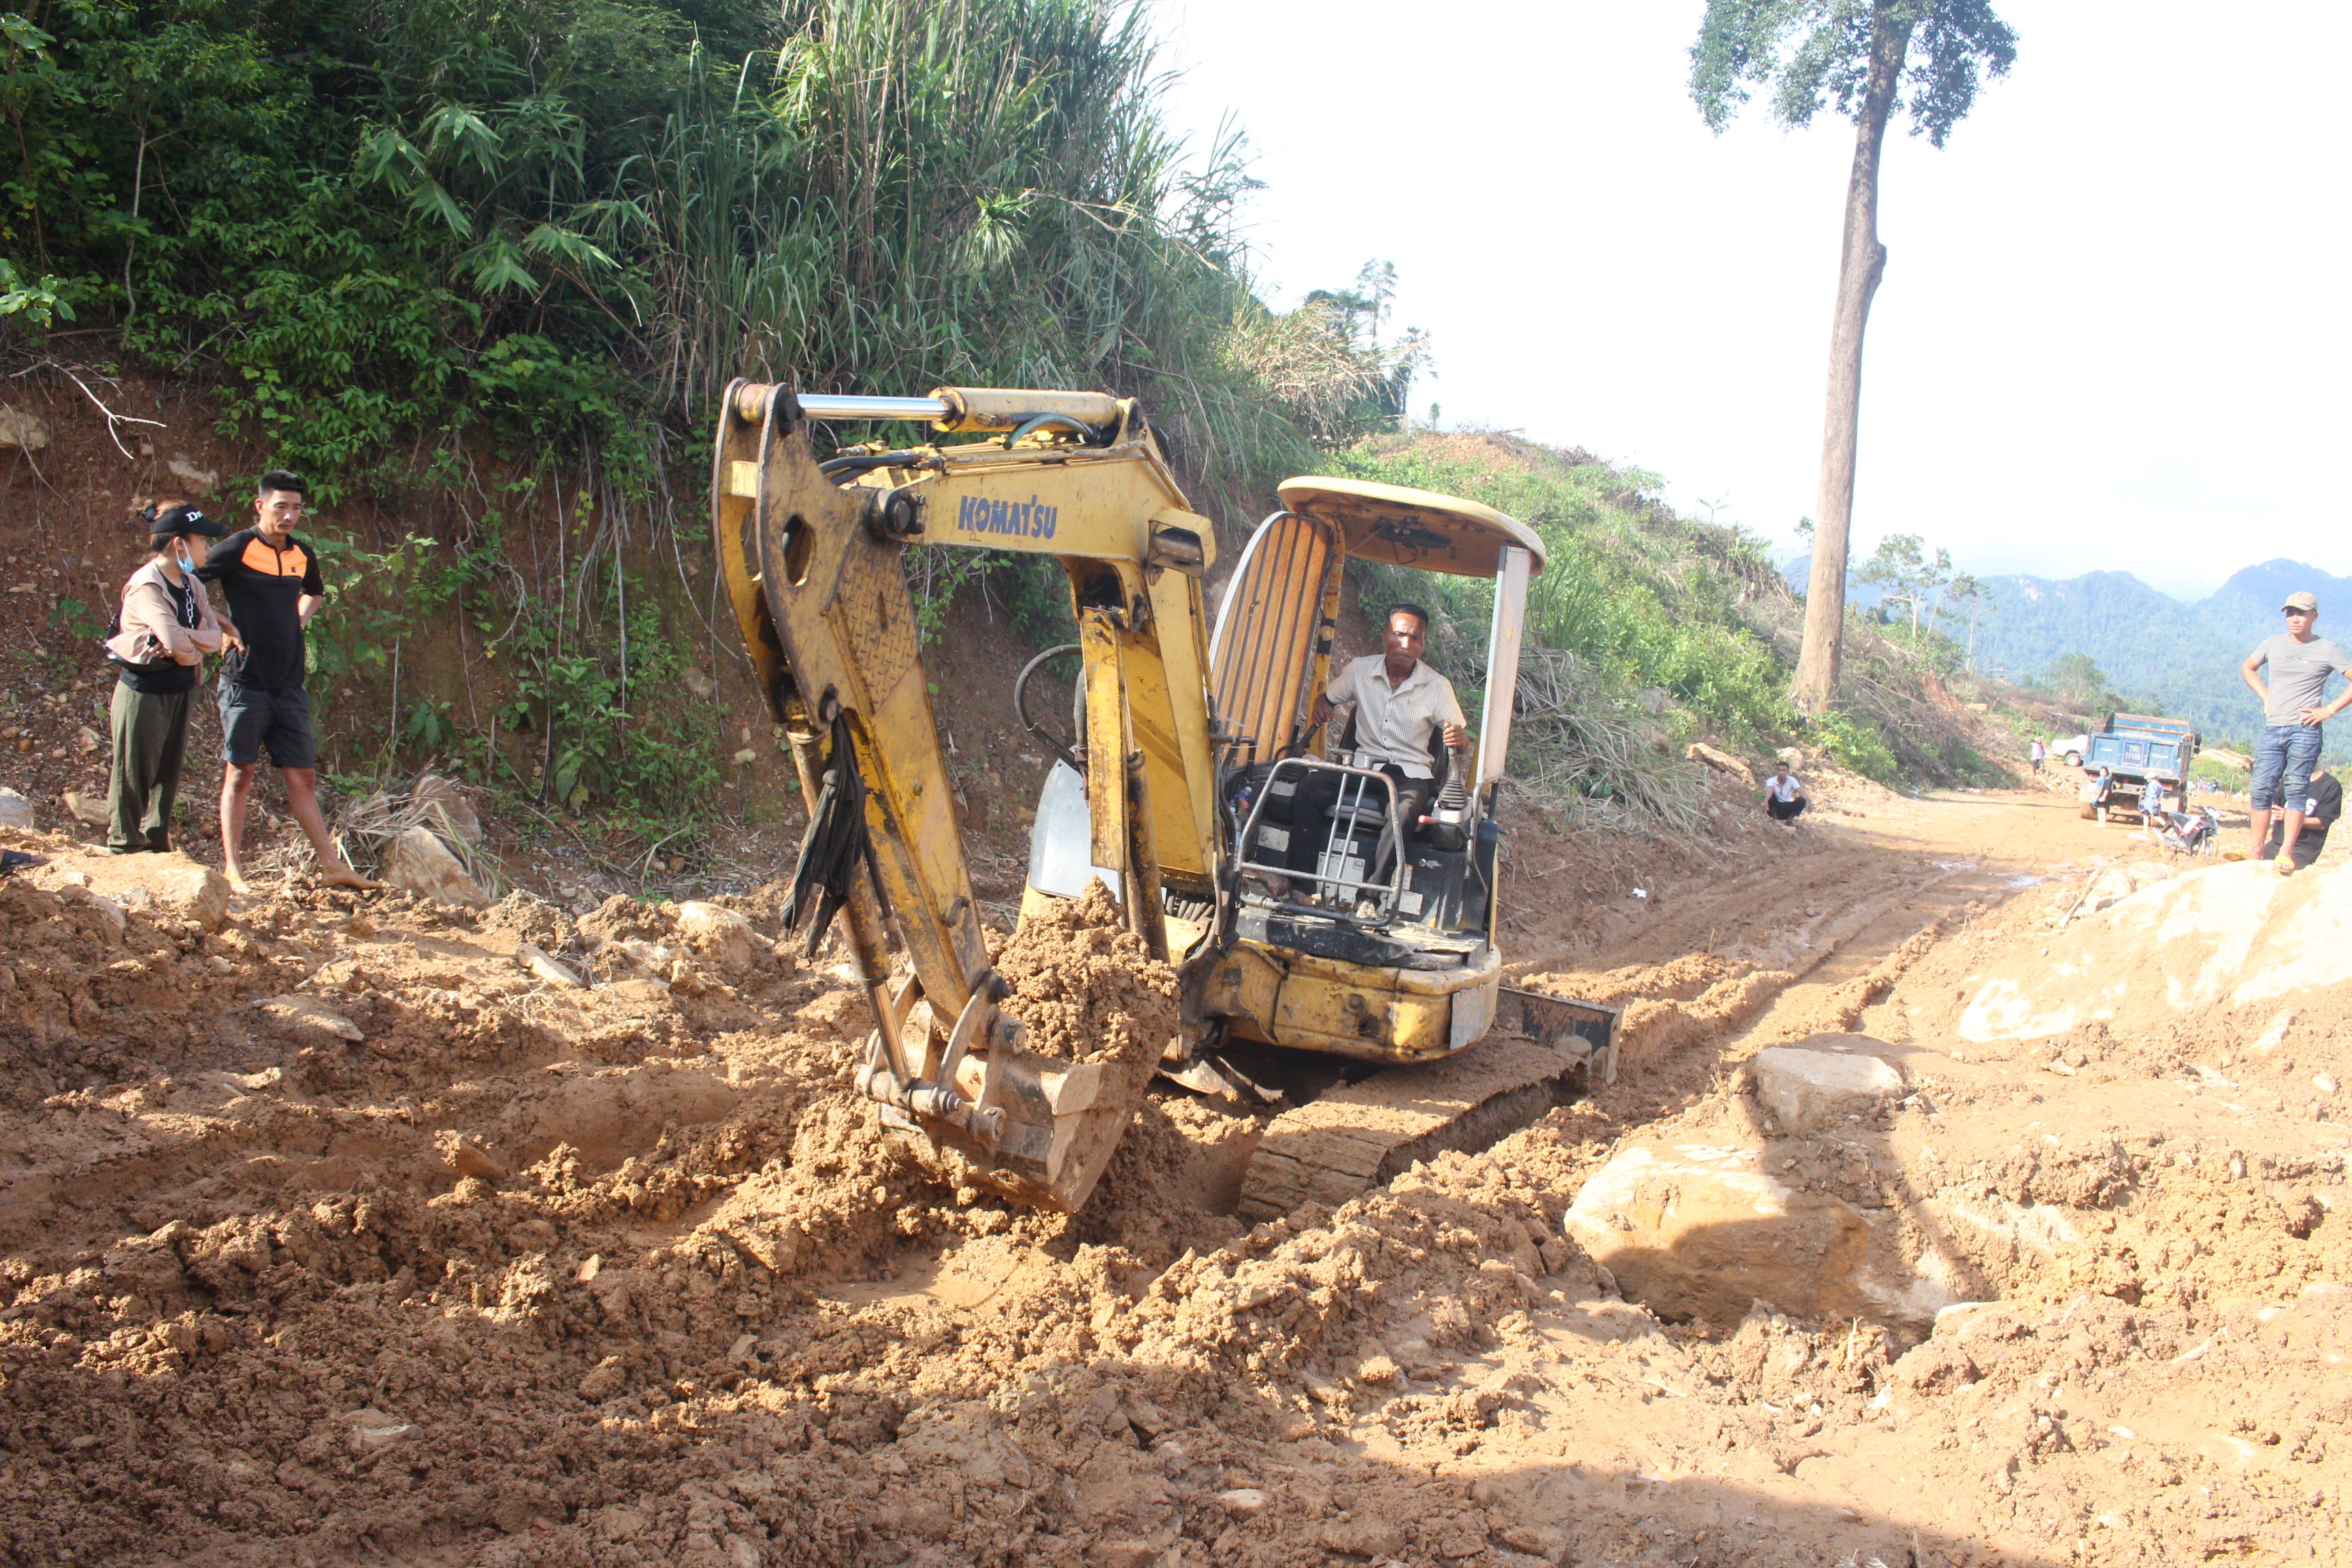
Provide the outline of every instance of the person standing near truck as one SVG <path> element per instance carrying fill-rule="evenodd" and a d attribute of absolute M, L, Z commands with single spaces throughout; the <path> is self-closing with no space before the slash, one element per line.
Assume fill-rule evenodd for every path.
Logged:
<path fill-rule="evenodd" d="M 2043 740 L 2037 738 L 2031 742 L 2031 763 L 2032 772 L 2038 775 L 2042 773 L 2047 752 Z"/>
<path fill-rule="evenodd" d="M 2250 801 L 2252 853 L 2257 859 L 2265 856 L 2273 810 L 2284 809 L 2284 832 L 2273 863 L 2282 876 L 2295 870 L 2294 849 L 2304 824 L 2313 772 L 2322 750 L 2324 722 L 2352 702 L 2352 684 L 2332 702 L 2322 704 L 2330 679 L 2352 671 L 2352 656 L 2336 643 L 2314 635 L 2319 605 L 2311 592 L 2289 594 L 2281 607 L 2287 627 L 2262 643 L 2242 666 L 2242 677 L 2264 705 L 2265 728 L 2256 745 Z"/>
<path fill-rule="evenodd" d="M 198 575 L 220 585 L 242 644 L 225 663 L 219 691 L 226 764 L 219 808 L 225 870 L 232 885 L 243 890 L 242 842 L 247 808 L 258 763 L 265 751 L 279 771 L 289 810 L 315 849 L 325 883 L 362 890 L 377 890 L 384 886 L 346 865 L 326 827 L 316 795 L 316 746 L 307 697 L 305 627 L 325 602 L 323 580 L 313 548 L 291 531 L 307 510 L 307 485 L 294 473 L 273 469 L 259 477 L 255 525 L 230 534 L 213 548 Z"/>

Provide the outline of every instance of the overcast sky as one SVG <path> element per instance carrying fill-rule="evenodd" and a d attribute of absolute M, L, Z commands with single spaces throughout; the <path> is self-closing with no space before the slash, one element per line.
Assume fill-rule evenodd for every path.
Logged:
<path fill-rule="evenodd" d="M 2352 438 L 2352 309 L 2346 304 L 2347 152 L 2339 74 L 2352 39 L 2352 5 L 2296 0 L 2216 8 L 2172 0 L 2002 0 L 2020 56 L 1940 151 L 1899 131 L 1889 136 L 1880 228 L 1891 257 L 1866 340 L 1855 557 L 1889 531 L 1919 531 L 1978 574 L 2127 569 L 2170 593 L 2200 596 L 2239 566 L 2281 555 L 2352 574 L 2352 483 L 2340 471 Z M 1809 132 L 1783 132 L 1757 103 L 1720 139 L 1707 133 L 1686 93 L 1686 49 L 1703 7 L 1697 1 L 1489 0 L 1474 6 L 1369 0 L 1154 0 L 1163 13 L 1175 120 L 1204 144 L 1229 110 L 1248 132 L 1263 190 L 1248 213 L 1266 285 L 1284 305 L 1316 287 L 1346 286 L 1369 258 L 1400 269 L 1399 321 L 1433 334 L 1436 377 L 1415 391 L 1415 416 L 1513 429 L 1656 471 L 1677 506 L 1744 524 L 1794 551 L 1793 523 L 1814 511 L 1829 329 L 1852 125 L 1826 116 Z"/>

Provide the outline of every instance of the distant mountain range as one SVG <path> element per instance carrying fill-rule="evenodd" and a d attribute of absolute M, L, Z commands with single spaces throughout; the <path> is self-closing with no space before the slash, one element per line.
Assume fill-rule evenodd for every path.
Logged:
<path fill-rule="evenodd" d="M 2066 654 L 2088 654 L 2120 694 L 2153 697 L 2167 711 L 2193 721 L 2209 741 L 2248 737 L 2261 726 L 2260 711 L 2238 673 L 2238 666 L 2263 638 L 2284 628 L 2278 608 L 2288 592 L 2313 591 L 2323 607 L 2318 631 L 2352 646 L 2352 581 L 2292 560 L 2275 559 L 2234 573 L 2211 596 L 2186 603 L 2146 584 L 2127 571 L 2101 571 L 2059 581 L 2020 574 L 1986 577 L 1992 608 L 1978 615 L 1975 667 L 2021 684 Z M 2352 738 L 2352 713 L 2346 714 L 2327 750 L 2344 755 Z M 1794 589 L 1803 592 L 1810 556 L 1790 563 L 1787 574 Z M 1948 633 L 1965 641 L 1966 623 L 1946 615 L 1937 625 Z M 1855 604 L 1874 605 L 1878 593 L 1855 583 L 1851 589 Z"/>

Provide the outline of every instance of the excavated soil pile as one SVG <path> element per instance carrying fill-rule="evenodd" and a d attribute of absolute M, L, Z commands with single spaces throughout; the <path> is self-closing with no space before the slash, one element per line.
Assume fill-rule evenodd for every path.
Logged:
<path fill-rule="evenodd" d="M 866 1005 L 847 979 L 779 953 L 770 902 L 607 906 L 579 922 L 522 897 L 480 913 L 324 892 L 249 900 L 204 918 L 71 885 L 67 858 L 0 892 L 0 1563 L 482 1565 L 1363 1565 L 2156 1563 L 2325 1560 L 2337 1553 L 2352 1460 L 2352 1269 L 2338 1086 L 2352 1016 L 2338 991 L 2079 1022 L 2056 1037 L 1968 1041 L 1958 1026 L 1995 966 L 2040 956 L 2081 879 L 2038 887 L 1951 844 L 1989 836 L 1973 816 L 1933 841 L 1787 836 L 1790 860 L 1717 889 L 1654 879 L 1633 940 L 1534 985 L 1648 1008 L 1646 1067 L 1478 1155 L 1444 1154 L 1362 1198 L 1246 1228 L 1221 1211 L 1259 1120 L 1157 1090 L 1080 1215 L 1044 1215 L 948 1185 L 849 1089 Z M 1649 1278 L 1724 1242 L 1682 1205 L 1625 1209 L 1604 1263 L 1571 1212 L 1596 1207 L 1636 1157 L 1770 1184 L 1780 1214 L 1828 1217 L 1908 1291 L 1924 1268 L 1955 1301 L 1810 1314 L 1767 1290 L 1645 1306 Z M 1155 1051 L 1172 1026 L 1172 984 L 1117 959 L 1116 910 L 1104 899 L 1069 927 L 1013 939 L 1003 961 L 1033 1031 L 1073 1051 Z M 1767 1047 L 1876 1061 L 1877 1100 L 1804 1105 L 1778 1091 Z"/>
<path fill-rule="evenodd" d="M 1053 1058 L 1082 1062 L 1146 1062 L 1157 1060 L 1178 1029 L 1175 973 L 1168 963 L 1150 959 L 1140 938 L 1125 929 L 1119 904 L 1098 879 L 1081 899 L 1061 902 L 1024 922 L 997 953 L 994 966 L 1013 989 L 1003 1009 L 1026 1025 L 1028 1048 Z"/>

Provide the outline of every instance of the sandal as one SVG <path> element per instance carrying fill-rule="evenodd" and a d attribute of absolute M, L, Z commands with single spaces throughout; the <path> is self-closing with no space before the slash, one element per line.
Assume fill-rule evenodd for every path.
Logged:
<path fill-rule="evenodd" d="M 20 869 L 47 864 L 47 857 L 15 850 L 0 850 L 0 874 L 6 874 Z"/>

